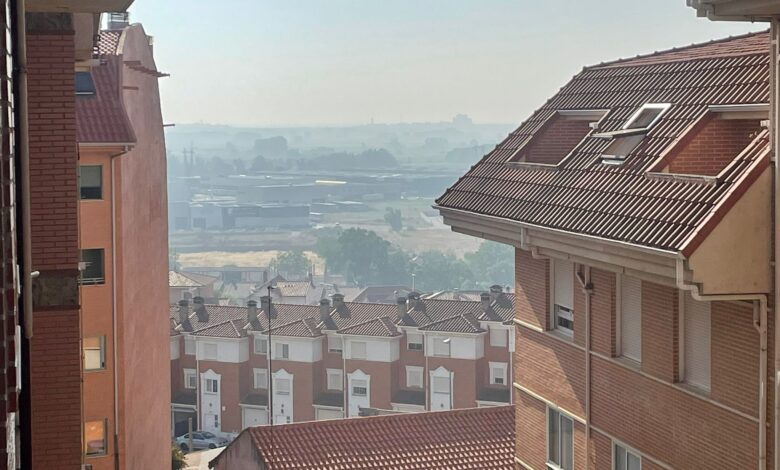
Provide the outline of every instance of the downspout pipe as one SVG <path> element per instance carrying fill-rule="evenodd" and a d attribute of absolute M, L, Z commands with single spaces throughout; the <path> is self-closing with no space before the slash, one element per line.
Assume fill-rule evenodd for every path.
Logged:
<path fill-rule="evenodd" d="M 773 306 L 774 322 L 774 381 L 773 388 L 774 402 L 773 423 L 774 441 L 773 445 L 774 469 L 777 470 L 780 463 L 780 442 L 778 434 L 780 427 L 780 326 L 778 322 L 778 312 L 780 312 L 780 257 L 780 237 L 778 224 L 780 220 L 780 192 L 778 188 L 780 181 L 780 162 L 778 158 L 778 135 L 780 131 L 780 78 L 778 61 L 780 60 L 780 21 L 773 17 L 770 21 L 770 108 L 770 128 L 772 155 L 774 162 L 774 179 L 773 183 L 774 211 L 773 217 L 774 239 L 774 302 Z"/>
<path fill-rule="evenodd" d="M 591 299 L 593 292 L 593 286 L 591 280 L 591 270 L 589 266 L 583 266 L 583 272 L 576 272 L 576 278 L 585 296 L 585 396 L 585 453 L 586 457 L 585 464 L 585 470 L 590 469 L 590 464 L 591 406 L 591 356 L 590 352 L 591 348 L 591 323 L 590 319 L 591 315 Z"/>
<path fill-rule="evenodd" d="M 29 139 L 28 108 L 27 72 L 25 0 L 16 0 L 16 33 L 17 55 L 15 64 L 18 96 L 17 109 L 19 120 L 17 124 L 19 141 L 16 143 L 20 158 L 21 181 L 19 183 L 21 188 L 22 242 L 22 281 L 23 285 L 22 294 L 24 326 L 25 338 L 30 339 L 33 335 L 32 268 L 31 237 L 30 229 L 31 225 L 31 211 Z"/>
<path fill-rule="evenodd" d="M 685 271 L 685 260 L 682 256 L 676 260 L 676 287 L 682 291 L 688 291 L 695 300 L 700 301 L 748 301 L 753 302 L 753 323 L 760 337 L 759 382 L 759 414 L 758 433 L 759 437 L 758 462 L 758 470 L 767 470 L 767 460 L 766 456 L 767 442 L 766 422 L 767 418 L 767 333 L 768 299 L 766 295 L 762 294 L 701 294 L 698 285 L 686 282 L 684 277 Z M 775 401 L 775 414 L 778 407 Z M 777 334 L 774 340 L 777 344 Z M 777 386 L 774 391 L 777 393 Z"/>

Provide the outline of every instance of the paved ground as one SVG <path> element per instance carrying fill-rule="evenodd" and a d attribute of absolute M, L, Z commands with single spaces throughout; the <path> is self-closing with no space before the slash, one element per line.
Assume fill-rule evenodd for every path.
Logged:
<path fill-rule="evenodd" d="M 193 452 L 185 455 L 185 459 L 188 465 L 184 470 L 208 470 L 208 462 L 217 456 L 224 448 L 218 448 L 216 449 L 212 449 Z"/>

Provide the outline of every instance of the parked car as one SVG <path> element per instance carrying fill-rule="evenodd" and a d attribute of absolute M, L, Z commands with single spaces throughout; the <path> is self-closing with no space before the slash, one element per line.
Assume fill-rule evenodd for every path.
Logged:
<path fill-rule="evenodd" d="M 225 438 L 217 436 L 211 432 L 205 431 L 194 431 L 192 434 L 192 450 L 203 449 L 214 449 L 218 447 L 222 447 L 227 445 L 229 441 Z M 182 451 L 187 452 L 190 450 L 189 437 L 189 432 L 176 438 L 176 443 Z"/>

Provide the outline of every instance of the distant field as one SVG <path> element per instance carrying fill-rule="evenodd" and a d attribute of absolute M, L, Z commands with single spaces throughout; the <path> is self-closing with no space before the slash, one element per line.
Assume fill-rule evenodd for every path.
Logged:
<path fill-rule="evenodd" d="M 178 255 L 177 260 L 182 267 L 211 266 L 234 266 L 243 267 L 268 266 L 274 257 L 281 252 L 277 250 L 268 250 L 266 251 L 228 252 L 222 251 L 213 251 L 190 253 L 182 253 Z M 324 265 L 324 261 L 316 253 L 309 251 L 305 251 L 306 256 L 314 263 L 316 272 L 322 272 Z"/>

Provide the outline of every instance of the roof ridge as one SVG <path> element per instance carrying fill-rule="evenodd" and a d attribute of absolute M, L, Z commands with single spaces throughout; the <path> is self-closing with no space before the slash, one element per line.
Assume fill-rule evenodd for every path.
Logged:
<path fill-rule="evenodd" d="M 677 46 L 665 49 L 654 51 L 650 53 L 638 54 L 632 57 L 627 57 L 610 60 L 583 67 L 583 70 L 596 69 L 603 67 L 611 67 L 632 61 L 677 52 L 684 51 L 697 48 L 755 36 L 766 34 L 770 31 L 766 29 L 761 31 L 749 32 L 737 35 L 731 35 L 729 36 L 691 44 L 684 46 Z M 702 57 L 700 58 L 688 58 L 670 59 L 668 62 L 690 61 L 711 59 L 713 57 Z M 748 53 L 744 53 L 724 54 L 725 57 L 733 56 L 731 57 L 750 55 L 756 55 L 759 53 L 752 52 Z M 626 66 L 631 66 L 631 64 L 626 64 Z"/>

